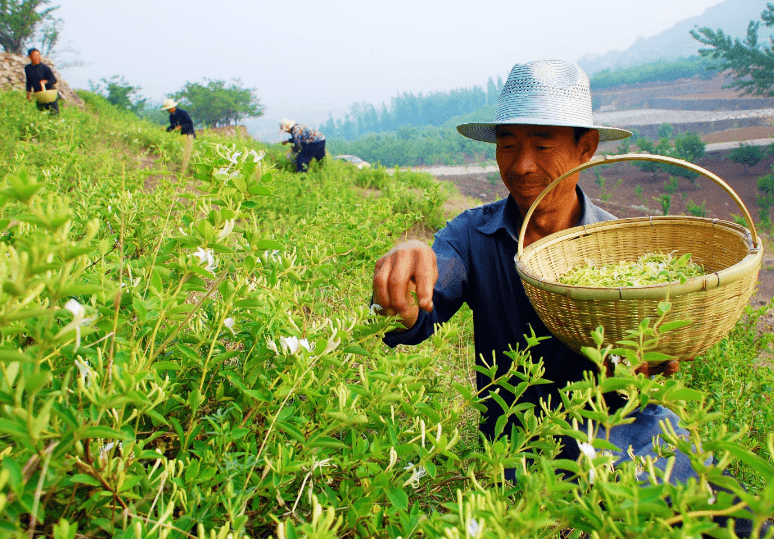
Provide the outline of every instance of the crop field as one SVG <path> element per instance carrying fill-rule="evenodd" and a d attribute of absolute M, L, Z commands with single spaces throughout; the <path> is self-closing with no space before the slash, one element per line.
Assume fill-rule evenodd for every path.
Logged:
<path fill-rule="evenodd" d="M 400 240 L 442 228 L 451 187 L 423 173 L 357 168 L 328 158 L 302 175 L 295 172 L 280 147 L 204 131 L 187 156 L 183 139 L 83 91 L 86 108 L 66 107 L 56 119 L 39 112 L 18 92 L 0 93 L 0 525 L 0 537 L 234 538 L 433 537 L 459 538 L 562 537 L 731 537 L 712 518 L 745 516 L 760 524 L 774 513 L 774 373 L 760 358 L 771 351 L 773 336 L 758 333 L 758 321 L 772 306 L 748 310 L 729 336 L 671 378 L 645 378 L 623 364 L 566 388 L 561 410 L 543 414 L 529 406 L 504 407 L 504 417 L 516 416 L 522 425 L 494 443 L 479 438 L 477 425 L 482 403 L 474 383 L 475 369 L 491 376 L 490 386 L 518 394 L 543 379 L 542 361 L 525 350 L 512 350 L 513 369 L 498 379 L 494 369 L 474 367 L 472 321 L 467 307 L 421 346 L 388 349 L 379 338 L 399 324 L 370 310 L 371 280 L 375 261 Z M 626 414 L 648 403 L 667 405 L 691 434 L 686 439 L 664 429 L 666 472 L 642 458 L 615 466 L 610 444 L 578 426 L 589 419 L 597 430 L 627 423 Z M 678 487 L 664 481 L 674 448 L 688 454 L 700 478 Z M 647 344 L 629 347 L 624 355 L 637 361 L 647 356 L 648 342 L 678 328 L 654 319 L 631 330 Z M 569 436 L 582 450 L 578 461 L 557 460 L 559 436 Z M 628 405 L 611 413 L 601 396 L 610 390 L 626 394 Z M 611 351 L 597 347 L 587 352 L 601 367 Z M 516 469 L 517 482 L 505 481 L 505 469 Z"/>

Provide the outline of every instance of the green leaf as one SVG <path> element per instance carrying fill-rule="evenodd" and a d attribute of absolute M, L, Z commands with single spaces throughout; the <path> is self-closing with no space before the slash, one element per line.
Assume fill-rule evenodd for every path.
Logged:
<path fill-rule="evenodd" d="M 311 440 L 307 443 L 307 447 L 311 448 L 314 447 L 321 447 L 333 449 L 347 449 L 351 446 L 331 437 L 323 436 L 318 436 Z"/>
<path fill-rule="evenodd" d="M 343 353 L 352 354 L 363 356 L 370 357 L 371 353 L 367 350 L 355 344 L 344 347 L 342 351 Z"/>
<path fill-rule="evenodd" d="M 95 478 L 91 476 L 84 474 L 74 474 L 68 478 L 71 484 L 83 484 L 91 486 L 98 487 L 102 484 Z"/>
<path fill-rule="evenodd" d="M 270 251 L 277 250 L 282 251 L 286 248 L 284 245 L 274 240 L 263 239 L 257 242 L 253 245 L 254 250 L 261 251 Z"/>
<path fill-rule="evenodd" d="M 0 349 L 0 361 L 7 362 L 20 362 L 25 363 L 35 361 L 31 357 L 23 353 L 16 350 L 4 349 Z"/>
<path fill-rule="evenodd" d="M 171 361 L 158 361 L 153 364 L 154 369 L 158 372 L 171 370 L 172 371 L 179 371 L 184 368 L 179 364 Z"/>
<path fill-rule="evenodd" d="M 659 326 L 660 332 L 667 332 L 684 327 L 691 324 L 693 322 L 689 320 L 677 320 L 675 321 L 665 322 Z"/>
<path fill-rule="evenodd" d="M 87 428 L 81 436 L 83 438 L 101 438 L 115 440 L 122 440 L 127 441 L 131 439 L 124 433 L 115 429 L 105 426 L 95 425 Z"/>
<path fill-rule="evenodd" d="M 276 424 L 280 429 L 293 439 L 302 444 L 306 442 L 306 439 L 302 433 L 294 426 L 287 422 L 278 420 Z"/>
<path fill-rule="evenodd" d="M 704 395 L 702 392 L 692 389 L 684 387 L 674 389 L 666 391 L 666 398 L 672 401 L 700 401 Z"/>
<path fill-rule="evenodd" d="M 388 491 L 387 490 L 387 495 L 391 502 L 395 507 L 404 511 L 408 510 L 408 504 L 409 500 L 407 495 L 405 491 L 401 488 L 397 487 Z"/>
<path fill-rule="evenodd" d="M 645 362 L 662 362 L 672 360 L 675 356 L 670 355 L 654 351 L 645 352 L 644 357 Z"/>

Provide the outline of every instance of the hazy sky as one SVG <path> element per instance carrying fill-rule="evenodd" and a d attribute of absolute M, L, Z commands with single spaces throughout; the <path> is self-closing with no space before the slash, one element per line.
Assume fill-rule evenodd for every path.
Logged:
<path fill-rule="evenodd" d="M 488 76 L 505 78 L 513 64 L 543 58 L 577 60 L 585 54 L 627 49 L 638 37 L 650 37 L 717 4 L 723 0 L 614 0 L 462 1 L 396 0 L 379 2 L 336 0 L 249 1 L 245 0 L 55 0 L 56 14 L 64 21 L 61 43 L 79 52 L 83 67 L 63 69 L 63 76 L 73 87 L 88 88 L 88 81 L 122 75 L 130 84 L 142 86 L 142 95 L 157 103 L 189 81 L 239 78 L 246 87 L 254 88 L 267 110 L 262 129 L 284 116 L 316 126 L 330 114 L 340 118 L 353 102 L 386 103 L 401 92 L 426 93 L 476 85 L 485 86 Z"/>

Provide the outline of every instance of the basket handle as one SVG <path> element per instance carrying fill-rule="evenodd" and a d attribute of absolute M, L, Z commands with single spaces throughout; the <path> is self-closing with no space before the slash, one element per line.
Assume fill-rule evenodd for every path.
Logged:
<path fill-rule="evenodd" d="M 624 154 L 611 156 L 598 156 L 564 173 L 544 189 L 530 207 L 524 219 L 519 235 L 517 257 L 522 258 L 524 239 L 528 223 L 537 206 L 547 194 L 566 178 L 581 171 L 598 165 L 637 160 L 661 162 L 675 165 L 690 170 L 714 181 L 730 196 L 740 209 L 751 229 L 753 245 L 758 245 L 758 237 L 756 228 L 749 212 L 743 202 L 731 187 L 718 176 L 697 165 L 683 160 L 665 156 L 646 154 Z"/>

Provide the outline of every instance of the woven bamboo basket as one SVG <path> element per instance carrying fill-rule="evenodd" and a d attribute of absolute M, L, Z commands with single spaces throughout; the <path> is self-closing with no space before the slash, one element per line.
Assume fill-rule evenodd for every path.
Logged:
<path fill-rule="evenodd" d="M 599 325 L 604 328 L 605 345 L 614 345 L 645 318 L 658 319 L 658 303 L 668 299 L 672 306 L 666 320 L 689 320 L 692 324 L 666 334 L 656 350 L 682 360 L 693 359 L 725 336 L 739 319 L 756 286 L 764 250 L 750 214 L 734 190 L 716 175 L 696 165 L 673 158 L 644 154 L 625 154 L 596 158 L 569 171 L 554 181 L 538 196 L 526 215 L 520 232 L 516 266 L 530 301 L 551 333 L 577 352 L 584 346 L 595 346 L 591 334 Z M 691 216 L 659 216 L 623 219 L 576 227 L 549 235 L 523 248 L 526 229 L 532 215 L 543 198 L 564 179 L 583 170 L 599 165 L 633 160 L 655 161 L 676 165 L 698 173 L 720 185 L 739 207 L 750 229 L 729 221 Z M 558 276 L 590 260 L 601 265 L 637 260 L 641 255 L 654 252 L 683 254 L 690 253 L 692 261 L 704 266 L 706 274 L 682 283 L 613 288 L 576 286 L 559 284 Z"/>
<path fill-rule="evenodd" d="M 46 104 L 56 101 L 59 92 L 55 89 L 50 89 L 48 90 L 44 90 L 32 93 L 35 99 L 37 103 Z"/>

